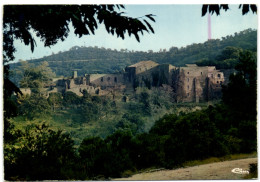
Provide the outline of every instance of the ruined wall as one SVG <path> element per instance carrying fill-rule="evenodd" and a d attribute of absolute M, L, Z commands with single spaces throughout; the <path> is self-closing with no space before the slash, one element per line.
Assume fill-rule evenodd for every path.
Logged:
<path fill-rule="evenodd" d="M 204 90 L 206 86 L 206 79 L 208 76 L 208 68 L 206 67 L 198 67 L 197 65 L 191 64 L 187 64 L 186 67 L 180 67 L 179 76 L 179 81 L 178 86 L 179 84 L 178 91 L 178 99 L 179 101 L 190 102 L 198 102 L 204 100 L 205 100 Z"/>
<path fill-rule="evenodd" d="M 133 87 L 147 87 L 149 88 L 154 87 L 158 87 L 163 85 L 164 84 L 169 84 L 172 82 L 171 73 L 170 73 L 172 69 L 175 69 L 175 67 L 169 64 L 165 64 L 159 65 L 156 63 L 151 65 L 149 61 L 148 64 L 142 65 L 142 69 L 146 69 L 146 71 L 139 72 L 139 73 L 133 76 L 132 74 L 135 67 L 130 67 L 129 71 L 132 79 Z M 135 68 L 138 69 L 138 68 L 139 67 Z M 128 69 L 125 70 L 128 71 Z"/>
<path fill-rule="evenodd" d="M 94 75 L 90 75 L 90 85 L 95 86 L 99 86 L 104 89 L 108 87 L 119 87 L 124 84 L 124 79 L 122 74 L 92 74 Z"/>
<path fill-rule="evenodd" d="M 221 97 L 221 85 L 224 84 L 225 80 L 224 74 L 213 66 L 209 66 L 199 67 L 194 64 L 187 64 L 186 67 L 176 67 L 169 64 L 162 64 L 160 65 L 152 61 L 142 61 L 133 65 L 126 67 L 125 72 L 121 74 L 94 74 L 86 75 L 83 77 L 79 77 L 67 79 L 62 79 L 57 81 L 57 91 L 72 91 L 78 95 L 82 95 L 82 92 L 85 88 L 90 94 L 103 95 L 110 95 L 114 97 L 116 94 L 125 93 L 134 91 L 138 87 L 147 87 L 150 89 L 153 87 L 167 88 L 167 92 L 171 92 L 174 99 L 178 102 L 199 102 Z"/>

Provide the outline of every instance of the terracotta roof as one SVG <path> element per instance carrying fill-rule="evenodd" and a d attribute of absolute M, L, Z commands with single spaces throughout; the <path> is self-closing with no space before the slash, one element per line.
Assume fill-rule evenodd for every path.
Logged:
<path fill-rule="evenodd" d="M 148 64 L 159 65 L 157 63 L 149 60 L 150 61 L 142 61 L 132 65 L 128 66 L 129 67 L 137 67 Z"/>

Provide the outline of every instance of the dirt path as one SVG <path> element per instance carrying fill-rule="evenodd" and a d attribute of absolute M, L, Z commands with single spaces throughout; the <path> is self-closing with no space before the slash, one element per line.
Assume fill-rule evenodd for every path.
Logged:
<path fill-rule="evenodd" d="M 167 180 L 208 180 L 214 179 L 223 180 L 233 179 L 234 180 L 240 179 L 246 174 L 237 174 L 230 171 L 235 168 L 239 168 L 243 170 L 243 171 L 247 170 L 248 172 L 249 168 L 249 164 L 251 163 L 255 163 L 257 162 L 257 158 L 249 158 L 247 159 L 242 159 L 230 161 L 219 162 L 208 164 L 191 167 L 177 169 L 175 170 L 164 170 L 153 172 L 136 174 L 131 177 L 127 178 L 123 178 L 115 179 L 114 180 Z"/>

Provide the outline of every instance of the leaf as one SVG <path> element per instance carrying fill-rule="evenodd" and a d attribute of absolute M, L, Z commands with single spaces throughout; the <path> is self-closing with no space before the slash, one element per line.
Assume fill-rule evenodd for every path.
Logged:
<path fill-rule="evenodd" d="M 154 32 L 154 31 L 151 25 L 145 20 L 144 21 L 152 32 L 153 34 Z"/>
<path fill-rule="evenodd" d="M 135 32 L 134 34 L 136 39 L 137 39 L 138 42 L 140 42 L 140 40 L 138 34 Z"/>
<path fill-rule="evenodd" d="M 76 16 L 74 13 L 72 16 L 77 20 L 79 21 L 81 19 L 77 17 L 79 16 Z"/>
<path fill-rule="evenodd" d="M 249 5 L 248 4 L 244 4 L 242 8 L 242 14 L 244 15 L 248 13 L 249 11 Z"/>
<path fill-rule="evenodd" d="M 203 5 L 202 8 L 202 16 L 206 16 L 204 15 L 206 14 L 208 9 L 208 5 Z"/>
<path fill-rule="evenodd" d="M 147 15 L 144 15 L 147 17 L 154 22 L 155 22 L 155 19 L 151 16 L 155 16 L 151 14 Z"/>
<path fill-rule="evenodd" d="M 252 11 L 252 12 L 257 14 L 257 6 L 255 5 L 250 5 L 250 7 Z"/>
<path fill-rule="evenodd" d="M 221 4 L 220 6 L 220 10 L 222 7 L 226 12 L 229 8 L 230 7 L 226 4 Z"/>
<path fill-rule="evenodd" d="M 214 11 L 217 15 L 218 17 L 219 14 L 219 5 L 209 5 L 209 12 L 213 14 L 214 14 Z"/>

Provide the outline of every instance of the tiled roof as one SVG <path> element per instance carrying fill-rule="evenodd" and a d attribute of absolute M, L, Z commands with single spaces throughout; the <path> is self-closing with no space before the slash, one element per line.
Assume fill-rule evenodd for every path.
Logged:
<path fill-rule="evenodd" d="M 148 64 L 158 65 L 158 64 L 154 62 L 149 60 L 150 61 L 142 61 L 132 65 L 128 66 L 129 67 L 137 67 L 142 66 Z"/>

